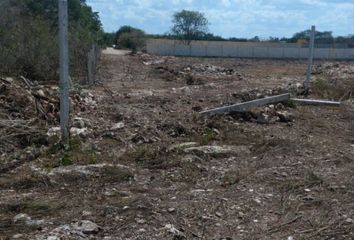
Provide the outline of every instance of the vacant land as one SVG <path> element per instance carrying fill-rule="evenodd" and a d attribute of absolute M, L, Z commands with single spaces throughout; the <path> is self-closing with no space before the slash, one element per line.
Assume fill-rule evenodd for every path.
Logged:
<path fill-rule="evenodd" d="M 230 114 L 219 116 L 203 116 L 198 113 L 206 109 L 288 92 L 301 97 L 302 85 L 306 71 L 306 62 L 301 61 L 156 57 L 142 54 L 134 55 L 104 54 L 101 62 L 100 73 L 101 84 L 88 90 L 76 88 L 74 94 L 81 96 L 72 111 L 73 126 L 78 135 L 63 150 L 55 141 L 55 134 L 48 139 L 30 144 L 31 140 L 5 143 L 8 150 L 0 159 L 9 167 L 1 169 L 0 182 L 0 239 L 143 239 L 354 239 L 354 112 L 352 102 L 352 92 L 354 84 L 354 64 L 350 62 L 330 63 L 316 62 L 312 98 L 324 98 L 344 101 L 341 107 L 296 106 L 292 103 L 276 104 L 241 114 Z M 58 122 L 46 120 L 46 124 L 36 125 L 46 131 Z M 2 83 L 10 88 L 16 81 Z M 40 145 L 44 145 L 37 154 L 32 153 Z M 20 152 L 23 159 L 14 154 Z"/>

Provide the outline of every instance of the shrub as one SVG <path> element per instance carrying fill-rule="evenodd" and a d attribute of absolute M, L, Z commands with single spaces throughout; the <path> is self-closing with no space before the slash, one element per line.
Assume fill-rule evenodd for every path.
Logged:
<path fill-rule="evenodd" d="M 131 49 L 134 53 L 138 50 L 140 50 L 145 46 L 146 38 L 144 31 L 143 31 L 139 29 L 128 26 L 123 26 L 117 31 L 116 36 L 116 42 L 118 46 L 118 48 L 125 49 Z"/>
<path fill-rule="evenodd" d="M 42 1 L 34 0 L 0 0 L 0 8 L 5 10 L 0 15 L 0 74 L 11 75 L 23 75 L 28 78 L 39 80 L 52 80 L 58 78 L 59 55 L 58 42 L 58 0 L 52 0 Z M 86 67 L 86 62 L 87 54 L 93 43 L 101 43 L 103 33 L 100 20 L 97 14 L 82 0 L 71 0 L 69 3 L 69 29 L 70 67 L 71 73 L 74 77 L 82 75 Z"/>

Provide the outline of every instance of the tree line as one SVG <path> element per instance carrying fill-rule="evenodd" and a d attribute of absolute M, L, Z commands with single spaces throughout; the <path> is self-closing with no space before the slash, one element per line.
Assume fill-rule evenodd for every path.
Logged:
<path fill-rule="evenodd" d="M 0 75 L 22 75 L 28 78 L 39 80 L 53 80 L 58 79 L 59 56 L 58 45 L 58 0 L 0 0 L 0 7 L 1 11 L 0 18 Z M 93 11 L 91 7 L 87 5 L 86 0 L 68 0 L 69 20 L 70 72 L 72 77 L 86 77 L 87 55 L 93 43 L 101 46 L 113 45 L 119 48 L 127 48 L 135 51 L 144 49 L 146 38 L 176 39 L 188 42 L 194 40 L 221 41 L 259 42 L 263 41 L 270 42 L 303 43 L 309 42 L 310 30 L 295 33 L 291 38 L 281 38 L 271 37 L 267 39 L 261 39 L 256 36 L 250 39 L 242 38 L 224 38 L 209 32 L 209 21 L 202 12 L 183 10 L 172 15 L 171 29 L 168 33 L 159 35 L 146 34 L 143 30 L 129 26 L 123 26 L 116 32 L 104 33 L 98 13 Z M 316 44 L 342 44 L 354 48 L 354 36 L 336 37 L 329 31 L 316 32 Z"/>
<path fill-rule="evenodd" d="M 252 38 L 239 38 L 235 37 L 225 38 L 211 33 L 208 28 L 209 22 L 205 15 L 202 12 L 184 10 L 175 13 L 172 17 L 172 24 L 170 32 L 163 34 L 145 34 L 143 30 L 129 26 L 123 26 L 115 33 L 105 33 L 107 44 L 114 45 L 123 48 L 127 48 L 135 50 L 144 46 L 144 39 L 148 38 L 163 39 L 175 39 L 184 41 L 188 43 L 193 40 L 216 41 L 227 41 L 250 42 L 267 42 L 290 43 L 296 43 L 305 44 L 309 42 L 310 36 L 310 30 L 307 30 L 296 33 L 291 37 L 287 38 L 270 37 L 266 39 L 261 39 L 260 37 L 256 36 Z M 316 31 L 315 35 L 316 45 L 324 44 L 339 45 L 354 48 L 354 35 L 334 37 L 332 31 Z"/>
<path fill-rule="evenodd" d="M 0 18 L 0 73 L 10 75 L 19 74 L 32 79 L 41 80 L 53 80 L 58 78 L 58 60 L 59 56 L 58 45 L 58 0 L 47 0 L 43 1 L 35 0 L 0 0 L 0 7 L 1 11 Z M 91 7 L 87 5 L 85 0 L 68 0 L 69 27 L 70 61 L 71 76 L 85 76 L 87 54 L 92 44 L 104 44 L 104 34 L 98 13 L 94 12 Z"/>

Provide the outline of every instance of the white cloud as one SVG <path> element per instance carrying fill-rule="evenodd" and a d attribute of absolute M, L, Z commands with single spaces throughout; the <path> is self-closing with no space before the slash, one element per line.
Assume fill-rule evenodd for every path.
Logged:
<path fill-rule="evenodd" d="M 231 36 L 244 37 L 248 37 L 259 35 L 264 37 L 273 36 L 290 36 L 294 33 L 309 28 L 312 24 L 316 24 L 320 30 L 332 30 L 336 34 L 349 34 L 352 30 L 354 23 L 354 1 L 345 0 L 340 1 L 320 0 L 214 0 L 87 0 L 88 4 L 92 5 L 95 11 L 99 11 L 106 30 L 116 30 L 122 25 L 130 25 L 141 28 L 151 33 L 163 33 L 169 30 L 173 13 L 182 9 L 197 10 L 205 13 L 211 23 L 210 28 L 210 32 L 227 37 Z"/>
<path fill-rule="evenodd" d="M 323 7 L 324 6 L 328 6 L 327 2 L 322 0 L 301 0 L 302 3 L 309 5 L 315 6 L 319 6 Z"/>

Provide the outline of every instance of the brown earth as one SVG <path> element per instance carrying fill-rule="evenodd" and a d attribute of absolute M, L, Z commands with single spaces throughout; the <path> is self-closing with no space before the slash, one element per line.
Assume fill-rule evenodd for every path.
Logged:
<path fill-rule="evenodd" d="M 330 63 L 316 62 L 312 97 L 346 101 L 341 107 L 318 107 L 283 104 L 258 109 L 243 115 L 201 116 L 198 111 L 289 91 L 293 94 L 301 94 L 301 87 L 295 83 L 302 83 L 305 77 L 306 61 L 156 57 L 147 55 L 105 55 L 102 59 L 100 71 L 101 84 L 89 90 L 96 103 L 83 109 L 74 109 L 72 118 L 80 117 L 88 131 L 74 138 L 69 147 L 63 149 L 49 139 L 45 149 L 37 157 L 0 174 L 0 239 L 10 239 L 15 235 L 21 239 L 286 239 L 354 239 L 354 130 L 352 97 L 354 66 L 351 62 Z M 84 233 L 71 230 L 53 230 L 61 226 L 66 226 L 82 220 L 90 220 L 99 226 L 100 230 Z M 41 223 L 14 221 L 14 217 L 21 213 L 28 214 L 32 219 L 45 221 Z M 290 112 L 295 120 L 283 122 L 276 116 L 278 110 Z M 0 159 L 7 163 L 13 160 L 10 151 Z M 258 121 L 261 114 L 270 115 L 271 121 Z"/>

